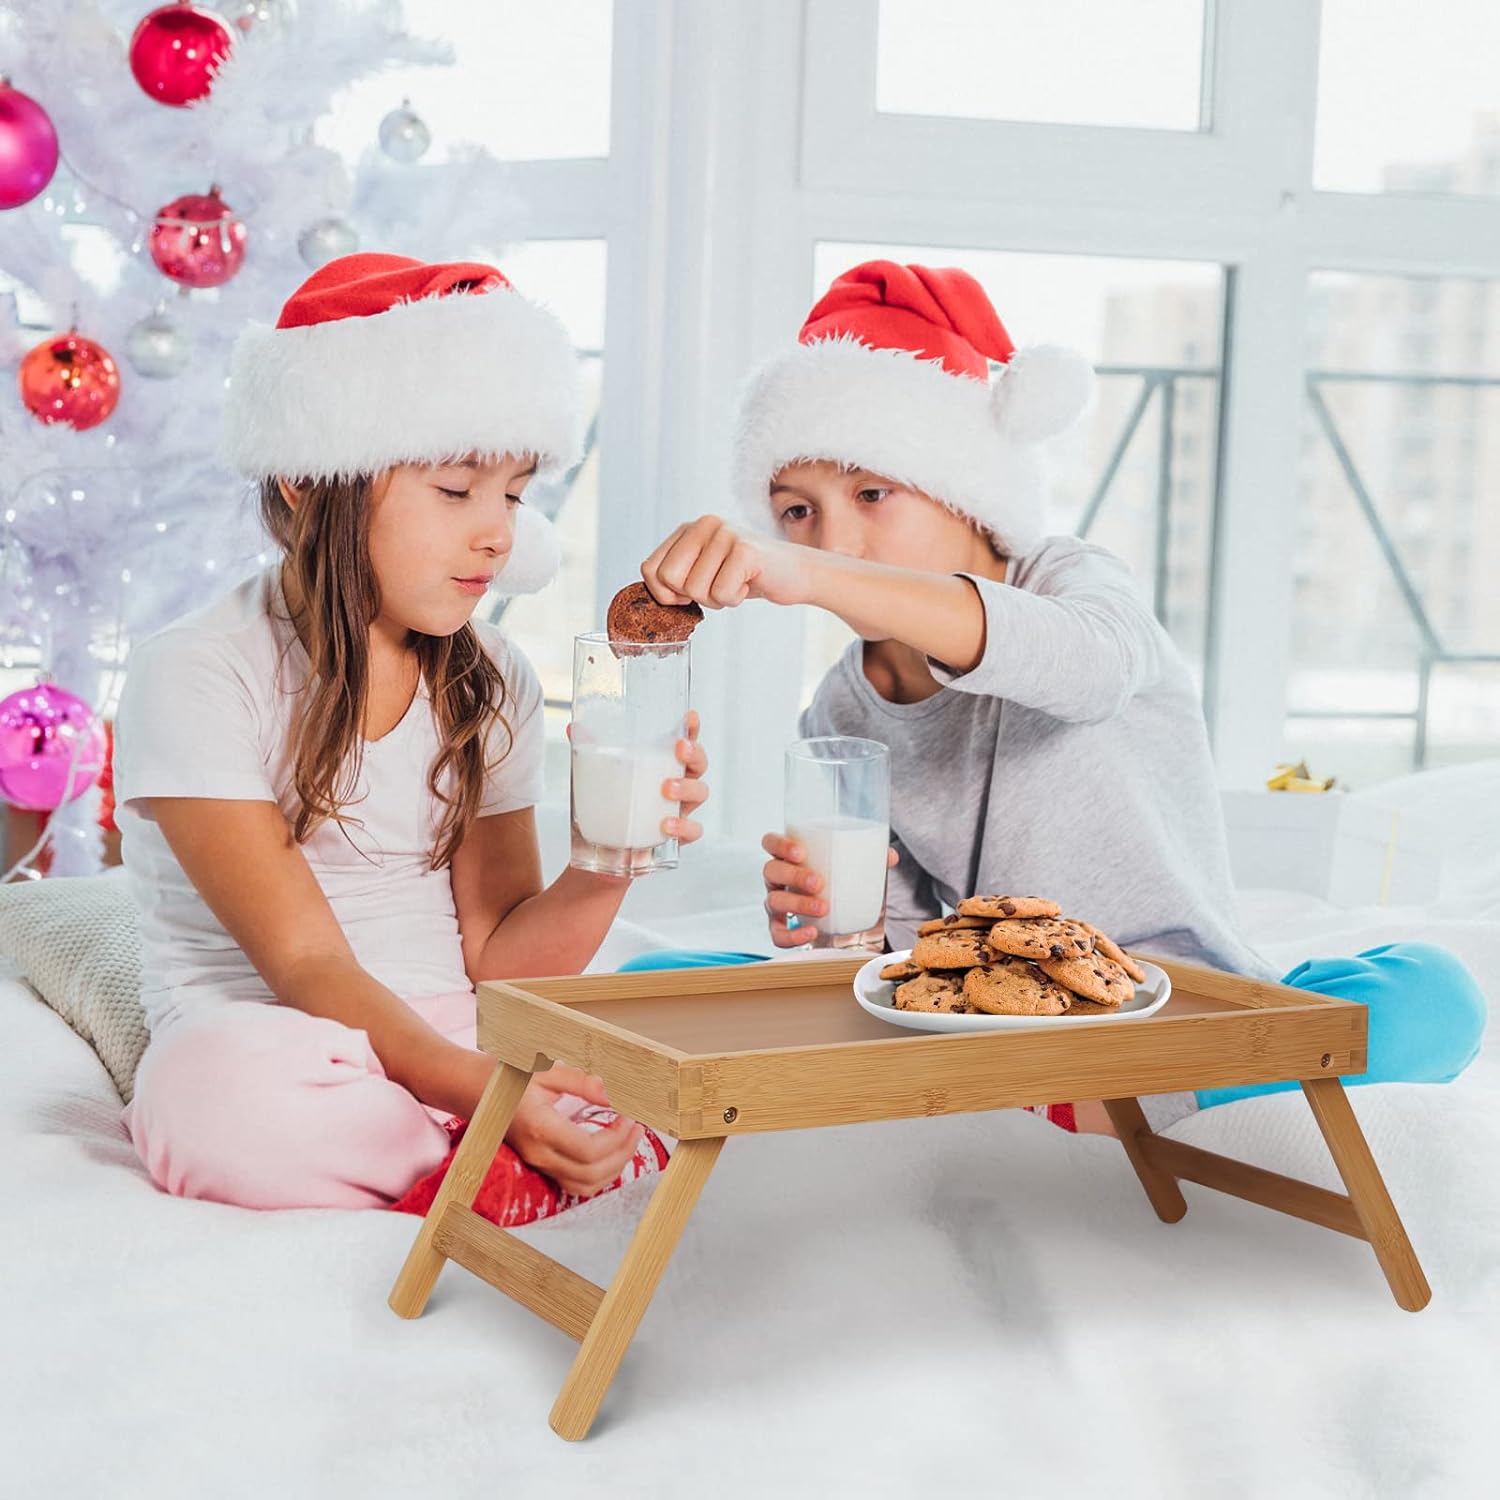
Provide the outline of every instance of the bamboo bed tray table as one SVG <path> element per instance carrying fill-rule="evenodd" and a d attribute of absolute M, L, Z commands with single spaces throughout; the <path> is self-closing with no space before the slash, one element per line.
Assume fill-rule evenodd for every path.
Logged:
<path fill-rule="evenodd" d="M 761 1132 L 1101 1099 L 1152 1208 L 1167 1223 L 1187 1212 L 1179 1181 L 1195 1182 L 1369 1242 L 1399 1306 L 1416 1312 L 1431 1293 L 1339 1080 L 1366 1069 L 1366 1010 L 1357 1004 L 1159 958 L 1174 990 L 1163 1010 L 1139 1019 L 952 1036 L 900 1030 L 861 1011 L 851 992 L 862 959 L 837 958 L 721 968 L 483 983 L 478 990 L 478 1045 L 500 1062 L 390 1294 L 390 1307 L 404 1318 L 421 1314 L 445 1260 L 455 1260 L 581 1343 L 550 1415 L 551 1427 L 567 1440 L 584 1438 L 726 1139 Z M 679 1141 L 608 1289 L 600 1288 L 470 1209 L 531 1076 L 557 1060 L 600 1075 L 615 1108 Z M 1348 1192 L 1341 1194 L 1151 1133 L 1137 1096 L 1284 1080 L 1298 1080 Z"/>

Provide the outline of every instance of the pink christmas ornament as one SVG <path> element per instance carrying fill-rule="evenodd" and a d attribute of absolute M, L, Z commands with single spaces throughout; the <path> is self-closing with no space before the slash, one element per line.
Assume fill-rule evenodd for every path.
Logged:
<path fill-rule="evenodd" d="M 102 722 L 82 699 L 54 684 L 46 683 L 13 693 L 0 701 L 0 800 L 18 808 L 33 811 L 50 811 L 85 794 L 97 781 L 106 761 L 106 736 Z"/>
<path fill-rule="evenodd" d="M 58 138 L 48 114 L 34 99 L 10 86 L 9 81 L 0 76 L 0 210 L 18 207 L 30 201 L 44 190 L 54 174 L 59 158 Z"/>
<path fill-rule="evenodd" d="M 246 254 L 248 230 L 213 187 L 208 194 L 186 194 L 160 208 L 147 240 L 153 261 L 164 274 L 180 284 L 193 288 L 215 287 L 226 283 L 240 270 Z"/>

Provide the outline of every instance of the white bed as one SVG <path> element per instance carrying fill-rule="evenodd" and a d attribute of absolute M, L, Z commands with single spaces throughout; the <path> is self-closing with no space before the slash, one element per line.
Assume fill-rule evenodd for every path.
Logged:
<path fill-rule="evenodd" d="M 389 1213 L 258 1213 L 165 1197 L 145 1179 L 118 1124 L 118 1099 L 92 1052 L 7 969 L 0 978 L 0 1461 L 5 1493 L 62 1496 L 573 1496 L 592 1486 L 629 1496 L 994 1494 L 1053 1497 L 1088 1484 L 1114 1496 L 1479 1497 L 1500 1487 L 1494 1404 L 1500 1349 L 1500 1043 L 1452 1087 L 1356 1090 L 1353 1101 L 1435 1291 L 1419 1316 L 1397 1310 L 1365 1245 L 1189 1186 L 1186 1220 L 1160 1225 L 1115 1142 L 1073 1138 L 1021 1112 L 829 1130 L 811 1152 L 797 1136 L 742 1139 L 727 1149 L 587 1443 L 567 1446 L 547 1429 L 547 1411 L 576 1346 L 457 1268 L 447 1268 L 426 1317 L 406 1324 L 384 1305 L 416 1221 Z M 1265 891 L 1246 896 L 1250 935 L 1277 961 L 1414 936 L 1449 945 L 1500 998 L 1500 799 L 1494 770 L 1414 779 L 1404 793 L 1448 813 L 1455 833 L 1445 895 L 1426 912 L 1337 912 Z M 754 853 L 705 855 L 690 884 L 719 903 L 696 918 L 670 917 L 672 887 L 642 888 L 600 962 L 655 943 L 758 944 Z M 1337 1186 L 1300 1095 L 1216 1108 L 1176 1127 L 1183 1139 Z M 595 1279 L 607 1279 L 643 1200 L 635 1193 L 606 1200 L 526 1233 Z"/>

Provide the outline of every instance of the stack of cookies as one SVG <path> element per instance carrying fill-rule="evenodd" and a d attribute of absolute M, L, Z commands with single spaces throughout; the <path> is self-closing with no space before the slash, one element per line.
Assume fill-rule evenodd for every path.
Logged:
<path fill-rule="evenodd" d="M 1117 1010 L 1146 978 L 1138 963 L 1102 931 L 1088 923 L 1063 916 L 1058 904 L 1037 897 L 975 896 L 962 901 L 954 914 L 924 923 L 917 928 L 917 942 L 909 958 L 887 965 L 881 972 L 882 979 L 897 982 L 894 1007 L 910 1011 L 1038 1016 L 1095 1015 Z"/>

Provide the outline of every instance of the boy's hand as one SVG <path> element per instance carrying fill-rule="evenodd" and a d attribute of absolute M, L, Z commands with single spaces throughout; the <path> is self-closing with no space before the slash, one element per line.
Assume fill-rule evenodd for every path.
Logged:
<path fill-rule="evenodd" d="M 820 555 L 815 549 L 744 533 L 711 514 L 676 528 L 642 564 L 641 575 L 651 592 L 662 604 L 679 605 L 692 601 L 708 609 L 730 608 L 754 597 L 783 605 L 810 603 L 811 583 Z"/>
<path fill-rule="evenodd" d="M 808 921 L 827 915 L 827 902 L 821 898 L 823 878 L 805 867 L 805 848 L 781 833 L 768 833 L 762 839 L 762 847 L 770 857 L 763 868 L 763 877 L 767 890 L 765 905 L 773 944 L 779 947 L 802 947 L 816 939 L 819 930 Z M 896 850 L 890 849 L 887 856 L 888 868 L 897 864 Z M 789 928 L 787 918 L 793 914 L 802 920 L 796 928 Z"/>
<path fill-rule="evenodd" d="M 708 768 L 708 758 L 697 738 L 702 724 L 696 711 L 689 711 L 685 725 L 685 737 L 677 741 L 676 754 L 686 773 L 684 777 L 668 780 L 663 787 L 663 794 L 667 799 L 680 803 L 682 816 L 663 819 L 662 832 L 666 837 L 675 837 L 682 845 L 694 842 L 702 837 L 702 825 L 689 815 L 708 800 L 709 790 L 702 778 Z"/>
<path fill-rule="evenodd" d="M 763 868 L 763 877 L 767 890 L 765 903 L 773 945 L 780 947 L 803 946 L 817 938 L 817 928 L 808 921 L 826 915 L 828 905 L 816 894 L 822 890 L 822 878 L 804 867 L 805 851 L 801 845 L 778 833 L 768 833 L 762 839 L 762 847 L 770 857 Z M 801 918 L 801 925 L 793 929 L 786 924 L 789 914 Z"/>

